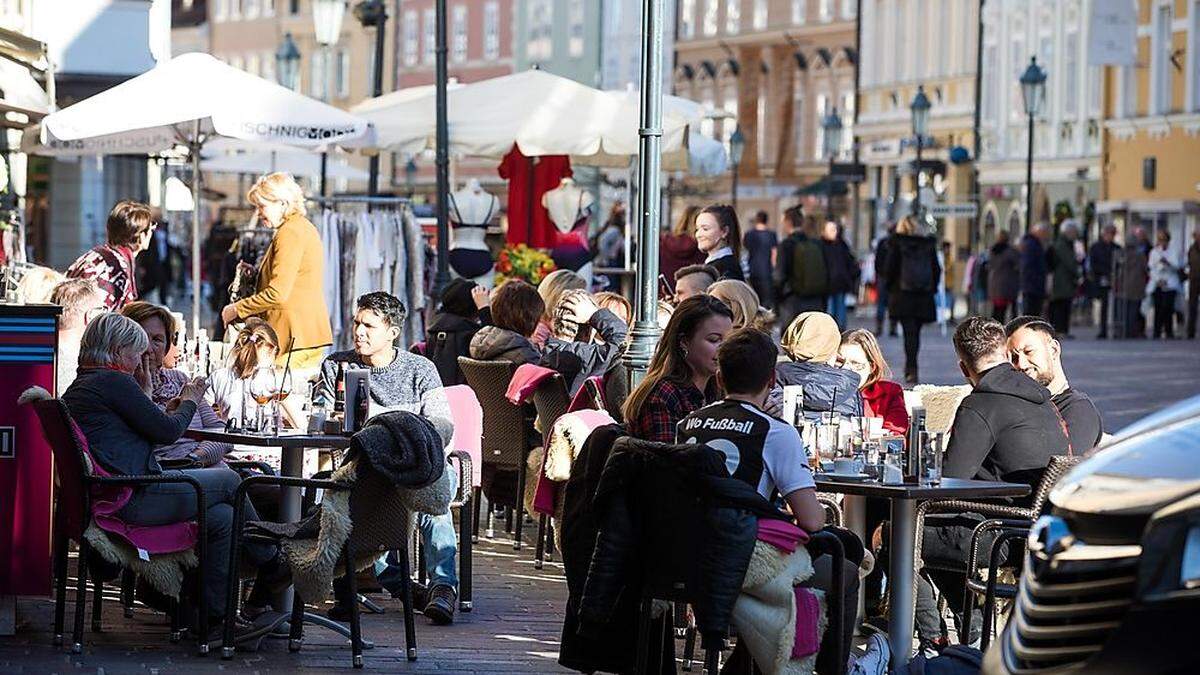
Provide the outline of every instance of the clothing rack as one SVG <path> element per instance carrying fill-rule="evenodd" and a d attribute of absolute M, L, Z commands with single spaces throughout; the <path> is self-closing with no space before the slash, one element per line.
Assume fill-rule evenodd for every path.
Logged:
<path fill-rule="evenodd" d="M 306 199 L 319 205 L 335 205 L 339 203 L 355 203 L 378 204 L 396 205 L 407 204 L 412 201 L 406 197 L 373 196 L 361 195 L 346 195 L 342 196 L 323 197 L 319 196 L 309 197 Z"/>

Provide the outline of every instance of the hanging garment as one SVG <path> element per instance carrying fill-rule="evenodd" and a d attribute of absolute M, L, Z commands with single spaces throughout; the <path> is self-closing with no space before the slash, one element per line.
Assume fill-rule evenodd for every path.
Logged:
<path fill-rule="evenodd" d="M 324 293 L 327 306 L 330 310 L 331 329 L 336 336 L 342 331 L 341 293 L 341 236 L 337 212 L 327 209 L 321 213 L 319 231 L 324 247 Z"/>
<path fill-rule="evenodd" d="M 558 186 L 562 178 L 572 176 L 569 157 L 564 155 L 552 155 L 527 159 L 514 144 L 513 149 L 503 158 L 498 168 L 499 177 L 508 180 L 508 224 L 507 242 L 511 244 L 524 243 L 535 248 L 551 248 L 554 244 L 555 228 L 546 209 L 541 204 L 542 195 Z M 527 219 L 532 204 L 532 223 Z"/>

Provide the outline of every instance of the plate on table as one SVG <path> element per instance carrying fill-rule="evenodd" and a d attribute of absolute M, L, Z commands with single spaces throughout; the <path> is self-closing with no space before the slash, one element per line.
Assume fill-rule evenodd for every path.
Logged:
<path fill-rule="evenodd" d="M 818 474 L 817 478 L 830 480 L 850 482 L 864 482 L 873 480 L 871 476 L 865 473 L 847 473 L 823 472 Z"/>

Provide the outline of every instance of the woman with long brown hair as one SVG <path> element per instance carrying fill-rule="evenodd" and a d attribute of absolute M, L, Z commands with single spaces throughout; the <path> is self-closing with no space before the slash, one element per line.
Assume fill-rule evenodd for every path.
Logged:
<path fill-rule="evenodd" d="M 667 324 L 645 377 L 629 395 L 622 408 L 630 435 L 645 440 L 667 443 L 674 443 L 677 423 L 690 413 L 717 398 L 714 376 L 717 370 L 716 351 L 732 328 L 732 311 L 722 302 L 706 294 L 689 298 L 678 305 Z"/>
<path fill-rule="evenodd" d="M 839 353 L 843 367 L 858 374 L 861 382 L 859 389 L 864 405 L 864 415 L 871 417 L 882 417 L 884 429 L 894 433 L 903 434 L 907 432 L 909 420 L 901 386 L 889 380 L 891 371 L 874 334 L 864 329 L 855 329 L 843 333 Z"/>
<path fill-rule="evenodd" d="M 741 262 L 741 229 L 736 212 L 732 206 L 725 204 L 713 204 L 702 209 L 696 217 L 696 239 L 698 247 L 706 256 L 704 263 L 718 270 L 721 279 L 745 280 Z"/>
<path fill-rule="evenodd" d="M 259 406 L 249 394 L 249 382 L 258 368 L 272 367 L 281 350 L 276 332 L 268 323 L 255 317 L 249 317 L 240 331 L 229 353 L 228 366 L 214 371 L 210 377 L 210 387 L 206 397 L 223 419 L 241 421 L 256 418 Z"/>
<path fill-rule="evenodd" d="M 695 220 L 700 210 L 697 206 L 686 206 L 670 232 L 662 234 L 660 238 L 660 272 L 665 279 L 672 280 L 679 270 L 690 265 L 703 264 L 705 256 L 700 250 L 695 239 Z"/>

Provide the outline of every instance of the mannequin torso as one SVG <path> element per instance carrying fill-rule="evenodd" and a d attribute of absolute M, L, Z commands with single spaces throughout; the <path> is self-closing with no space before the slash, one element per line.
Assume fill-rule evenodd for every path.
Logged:
<path fill-rule="evenodd" d="M 456 275 L 471 279 L 487 287 L 492 285 L 493 261 L 485 240 L 488 226 L 499 210 L 498 199 L 481 188 L 477 179 L 471 179 L 461 190 L 451 193 L 449 201 L 449 214 L 452 221 L 449 263 L 452 270 Z"/>
<path fill-rule="evenodd" d="M 581 224 L 585 224 L 595 201 L 592 195 L 578 186 L 571 178 L 563 178 L 558 187 L 544 194 L 542 201 L 557 229 L 562 233 L 568 233 L 578 228 Z"/>

